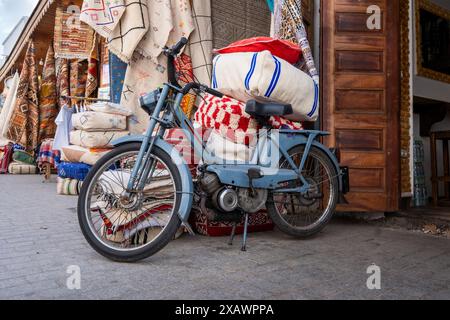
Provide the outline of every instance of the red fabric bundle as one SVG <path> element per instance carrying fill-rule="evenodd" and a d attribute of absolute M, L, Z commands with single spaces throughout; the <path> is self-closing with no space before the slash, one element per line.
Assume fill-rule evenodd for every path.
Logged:
<path fill-rule="evenodd" d="M 300 59 L 302 52 L 301 48 L 297 45 L 289 41 L 285 40 L 276 39 L 269 37 L 253 37 L 255 38 L 246 39 L 235 42 L 224 48 L 214 51 L 220 54 L 224 54 L 242 52 L 260 52 L 268 50 L 275 56 L 280 58 L 292 64 L 296 64 Z"/>

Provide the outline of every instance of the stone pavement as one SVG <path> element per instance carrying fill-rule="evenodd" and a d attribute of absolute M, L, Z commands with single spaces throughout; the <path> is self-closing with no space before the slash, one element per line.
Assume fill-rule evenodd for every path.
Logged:
<path fill-rule="evenodd" d="M 148 260 L 135 264 L 120 264 L 108 261 L 94 252 L 86 243 L 79 229 L 75 211 L 76 198 L 56 195 L 55 184 L 43 184 L 39 176 L 0 176 L 0 299 L 182 299 L 371 299 L 450 298 L 450 240 L 416 233 L 336 220 L 320 235 L 308 241 L 294 240 L 278 232 L 251 234 L 248 253 L 241 253 L 238 246 L 228 247 L 226 238 L 184 237 L 171 243 L 166 249 Z M 373 262 L 381 268 L 381 290 L 368 290 L 366 284 L 368 276 L 367 269 Z M 81 290 L 68 290 L 66 283 L 68 277 L 67 268 L 72 265 L 80 266 L 81 273 Z"/>

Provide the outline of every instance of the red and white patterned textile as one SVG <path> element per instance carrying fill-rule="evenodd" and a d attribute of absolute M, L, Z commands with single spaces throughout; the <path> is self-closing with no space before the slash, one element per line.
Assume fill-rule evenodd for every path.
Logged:
<path fill-rule="evenodd" d="M 245 112 L 245 103 L 226 96 L 219 98 L 205 93 L 204 99 L 201 103 L 194 117 L 195 121 L 204 129 L 214 129 L 231 141 L 236 143 L 249 145 L 259 126 L 257 121 Z M 301 123 L 294 122 L 278 116 L 274 116 L 269 118 L 269 124 L 275 129 L 283 129 L 302 130 L 303 127 Z"/>

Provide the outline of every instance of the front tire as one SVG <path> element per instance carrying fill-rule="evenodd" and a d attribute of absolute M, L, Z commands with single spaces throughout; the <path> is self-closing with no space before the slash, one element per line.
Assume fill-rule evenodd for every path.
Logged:
<path fill-rule="evenodd" d="M 93 228 L 91 201 L 92 193 L 98 184 L 99 180 L 103 173 L 111 171 L 111 165 L 119 162 L 121 158 L 131 154 L 137 154 L 141 147 L 141 143 L 130 143 L 116 148 L 98 161 L 88 174 L 83 184 L 78 201 L 78 216 L 80 227 L 84 236 L 88 242 L 98 253 L 111 260 L 121 262 L 134 262 L 145 259 L 155 254 L 165 247 L 175 236 L 181 224 L 178 214 L 181 198 L 180 194 L 182 190 L 181 176 L 177 166 L 172 160 L 169 154 L 158 147 L 154 146 L 152 152 L 152 156 L 165 166 L 170 174 L 174 189 L 172 212 L 167 223 L 152 241 L 133 248 L 127 248 L 108 240 L 103 229 L 103 233 Z M 148 235 L 137 233 L 138 242 L 148 241 Z"/>

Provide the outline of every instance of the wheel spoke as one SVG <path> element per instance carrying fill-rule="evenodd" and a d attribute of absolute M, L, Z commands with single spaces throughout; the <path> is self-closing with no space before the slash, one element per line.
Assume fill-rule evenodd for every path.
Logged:
<path fill-rule="evenodd" d="M 173 215 L 177 196 L 174 179 L 167 165 L 160 159 L 153 155 L 154 164 L 146 184 L 142 192 L 133 192 L 128 198 L 124 198 L 133 167 L 136 162 L 138 150 L 116 156 L 105 163 L 92 180 L 88 189 L 86 208 L 90 208 L 86 214 L 91 229 L 104 246 L 120 250 L 136 250 L 152 243 L 163 231 Z"/>

